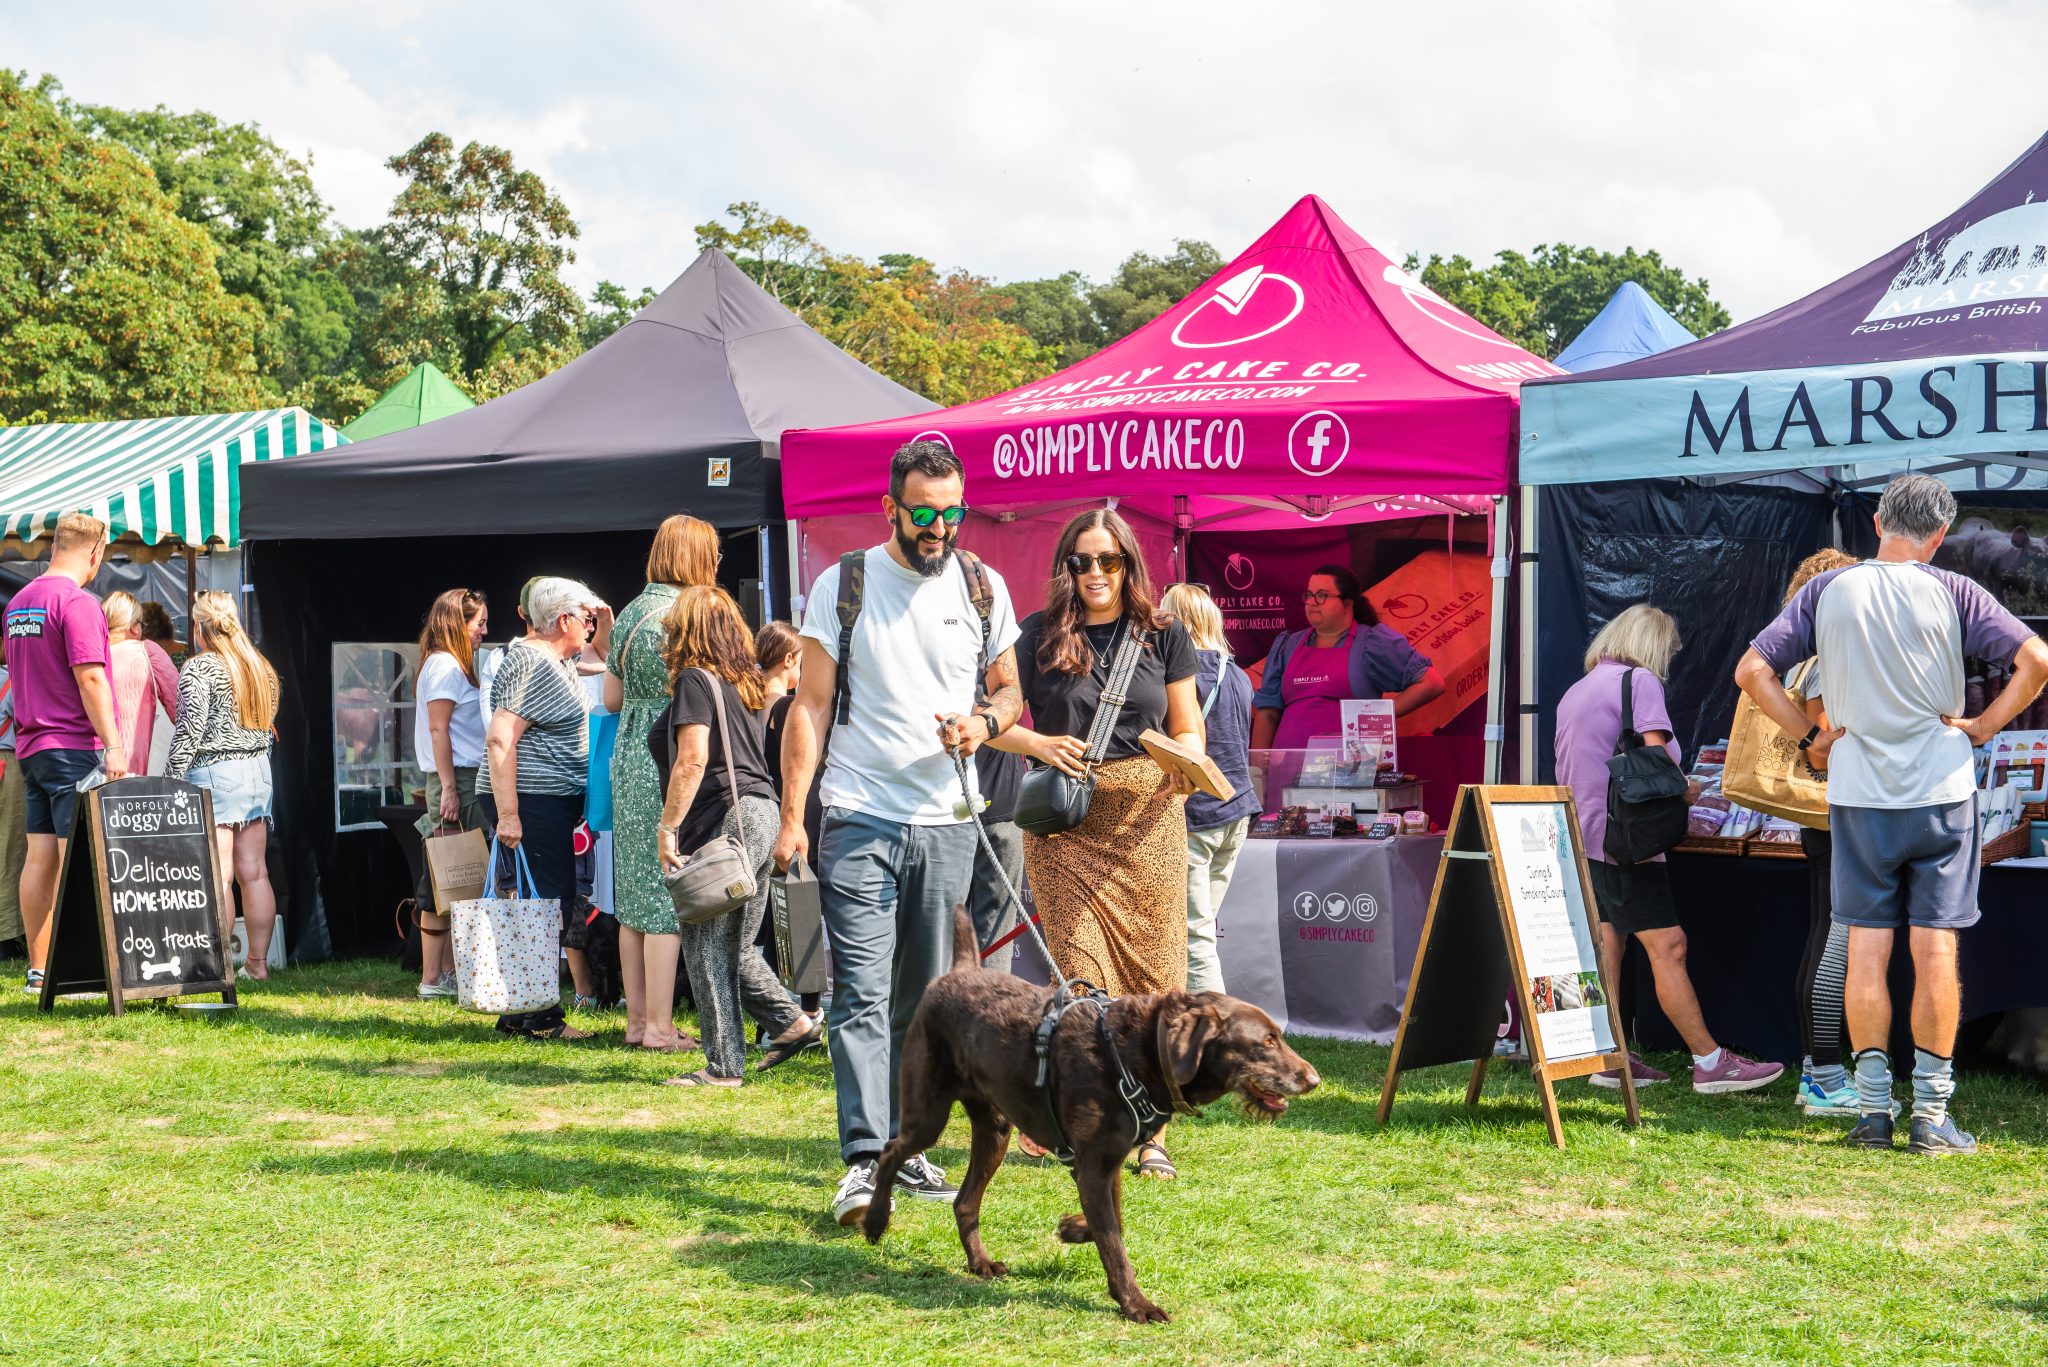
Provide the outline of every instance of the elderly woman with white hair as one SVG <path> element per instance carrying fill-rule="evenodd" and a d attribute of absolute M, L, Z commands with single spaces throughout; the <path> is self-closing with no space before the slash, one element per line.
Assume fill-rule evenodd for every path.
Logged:
<path fill-rule="evenodd" d="M 506 646 L 490 686 L 491 719 L 486 736 L 487 764 L 478 776 L 477 796 L 500 847 L 524 850 L 537 897 L 573 906 L 576 896 L 574 830 L 582 816 L 589 750 L 588 701 L 574 664 L 596 622 L 601 601 L 583 582 L 547 576 L 532 583 L 525 604 L 531 634 Z M 538 1038 L 573 1039 L 588 1035 L 568 1025 L 559 1004 L 541 1010 L 500 1017 L 497 1029 Z"/>

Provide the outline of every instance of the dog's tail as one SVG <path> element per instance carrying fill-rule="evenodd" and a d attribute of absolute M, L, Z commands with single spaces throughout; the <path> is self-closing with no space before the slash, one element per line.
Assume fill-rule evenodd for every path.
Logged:
<path fill-rule="evenodd" d="M 954 911 L 953 956 L 949 970 L 956 971 L 979 968 L 981 963 L 980 950 L 972 920 L 964 904 L 956 904 Z"/>

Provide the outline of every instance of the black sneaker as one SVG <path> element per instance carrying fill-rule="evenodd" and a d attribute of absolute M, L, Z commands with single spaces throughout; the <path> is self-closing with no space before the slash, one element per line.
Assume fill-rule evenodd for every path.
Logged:
<path fill-rule="evenodd" d="M 832 1209 L 834 1217 L 841 1226 L 850 1226 L 860 1222 L 873 1198 L 875 1190 L 874 1178 L 875 1162 L 869 1159 L 851 1164 L 838 1187 Z"/>
<path fill-rule="evenodd" d="M 1881 1112 L 1864 1114 L 1841 1141 L 1847 1146 L 1867 1149 L 1890 1150 L 1894 1148 L 1894 1121 L 1890 1115 Z"/>
<path fill-rule="evenodd" d="M 1952 1116 L 1946 1117 L 1938 1124 L 1916 1115 L 1911 1119 L 1908 1148 L 1911 1153 L 1934 1156 L 1968 1155 L 1977 1152 L 1977 1142 L 1972 1134 L 1959 1130 Z"/>
<path fill-rule="evenodd" d="M 921 1154 L 907 1160 L 900 1169 L 896 1181 L 897 1188 L 917 1198 L 951 1203 L 958 1196 L 958 1189 L 947 1182 L 945 1172 Z"/>

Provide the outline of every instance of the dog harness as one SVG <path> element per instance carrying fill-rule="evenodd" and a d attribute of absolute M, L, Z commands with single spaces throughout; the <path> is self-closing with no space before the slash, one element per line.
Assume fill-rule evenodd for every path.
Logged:
<path fill-rule="evenodd" d="M 1176 1112 L 1160 1111 L 1153 1103 L 1146 1088 L 1127 1068 L 1117 1048 L 1108 1021 L 1110 994 L 1082 980 L 1074 979 L 1071 994 L 1065 986 L 1056 989 L 1034 1034 L 1034 1052 L 1037 1060 L 1036 1085 L 1053 1142 L 1050 1152 L 1061 1164 L 1071 1169 L 1077 1158 L 1058 1116 L 1057 1083 L 1052 1070 L 1052 1040 L 1065 1014 L 1087 1002 L 1096 1008 L 1098 1036 L 1116 1072 L 1118 1092 L 1135 1125 L 1134 1143 L 1157 1131 L 1174 1113 L 1193 1114 L 1198 1110 L 1183 1099 L 1163 1051 L 1159 1060 Z"/>

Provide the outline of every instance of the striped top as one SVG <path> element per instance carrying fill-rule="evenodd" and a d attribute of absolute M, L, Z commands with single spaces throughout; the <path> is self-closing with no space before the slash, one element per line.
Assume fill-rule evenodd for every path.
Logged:
<path fill-rule="evenodd" d="M 168 776 L 184 779 L 189 769 L 228 759 L 267 756 L 272 742 L 269 730 L 251 730 L 241 725 L 227 665 L 213 650 L 195 653 L 180 670 L 176 722 L 166 769 Z M 138 758 L 137 766 L 146 766 L 146 755 Z"/>
<path fill-rule="evenodd" d="M 516 790 L 522 793 L 577 795 L 585 791 L 589 751 L 589 701 L 572 662 L 558 659 L 545 647 L 525 638 L 508 644 L 490 686 L 493 713 L 506 710 L 529 722 L 516 747 Z M 478 792 L 494 792 L 488 760 L 478 773 Z"/>

